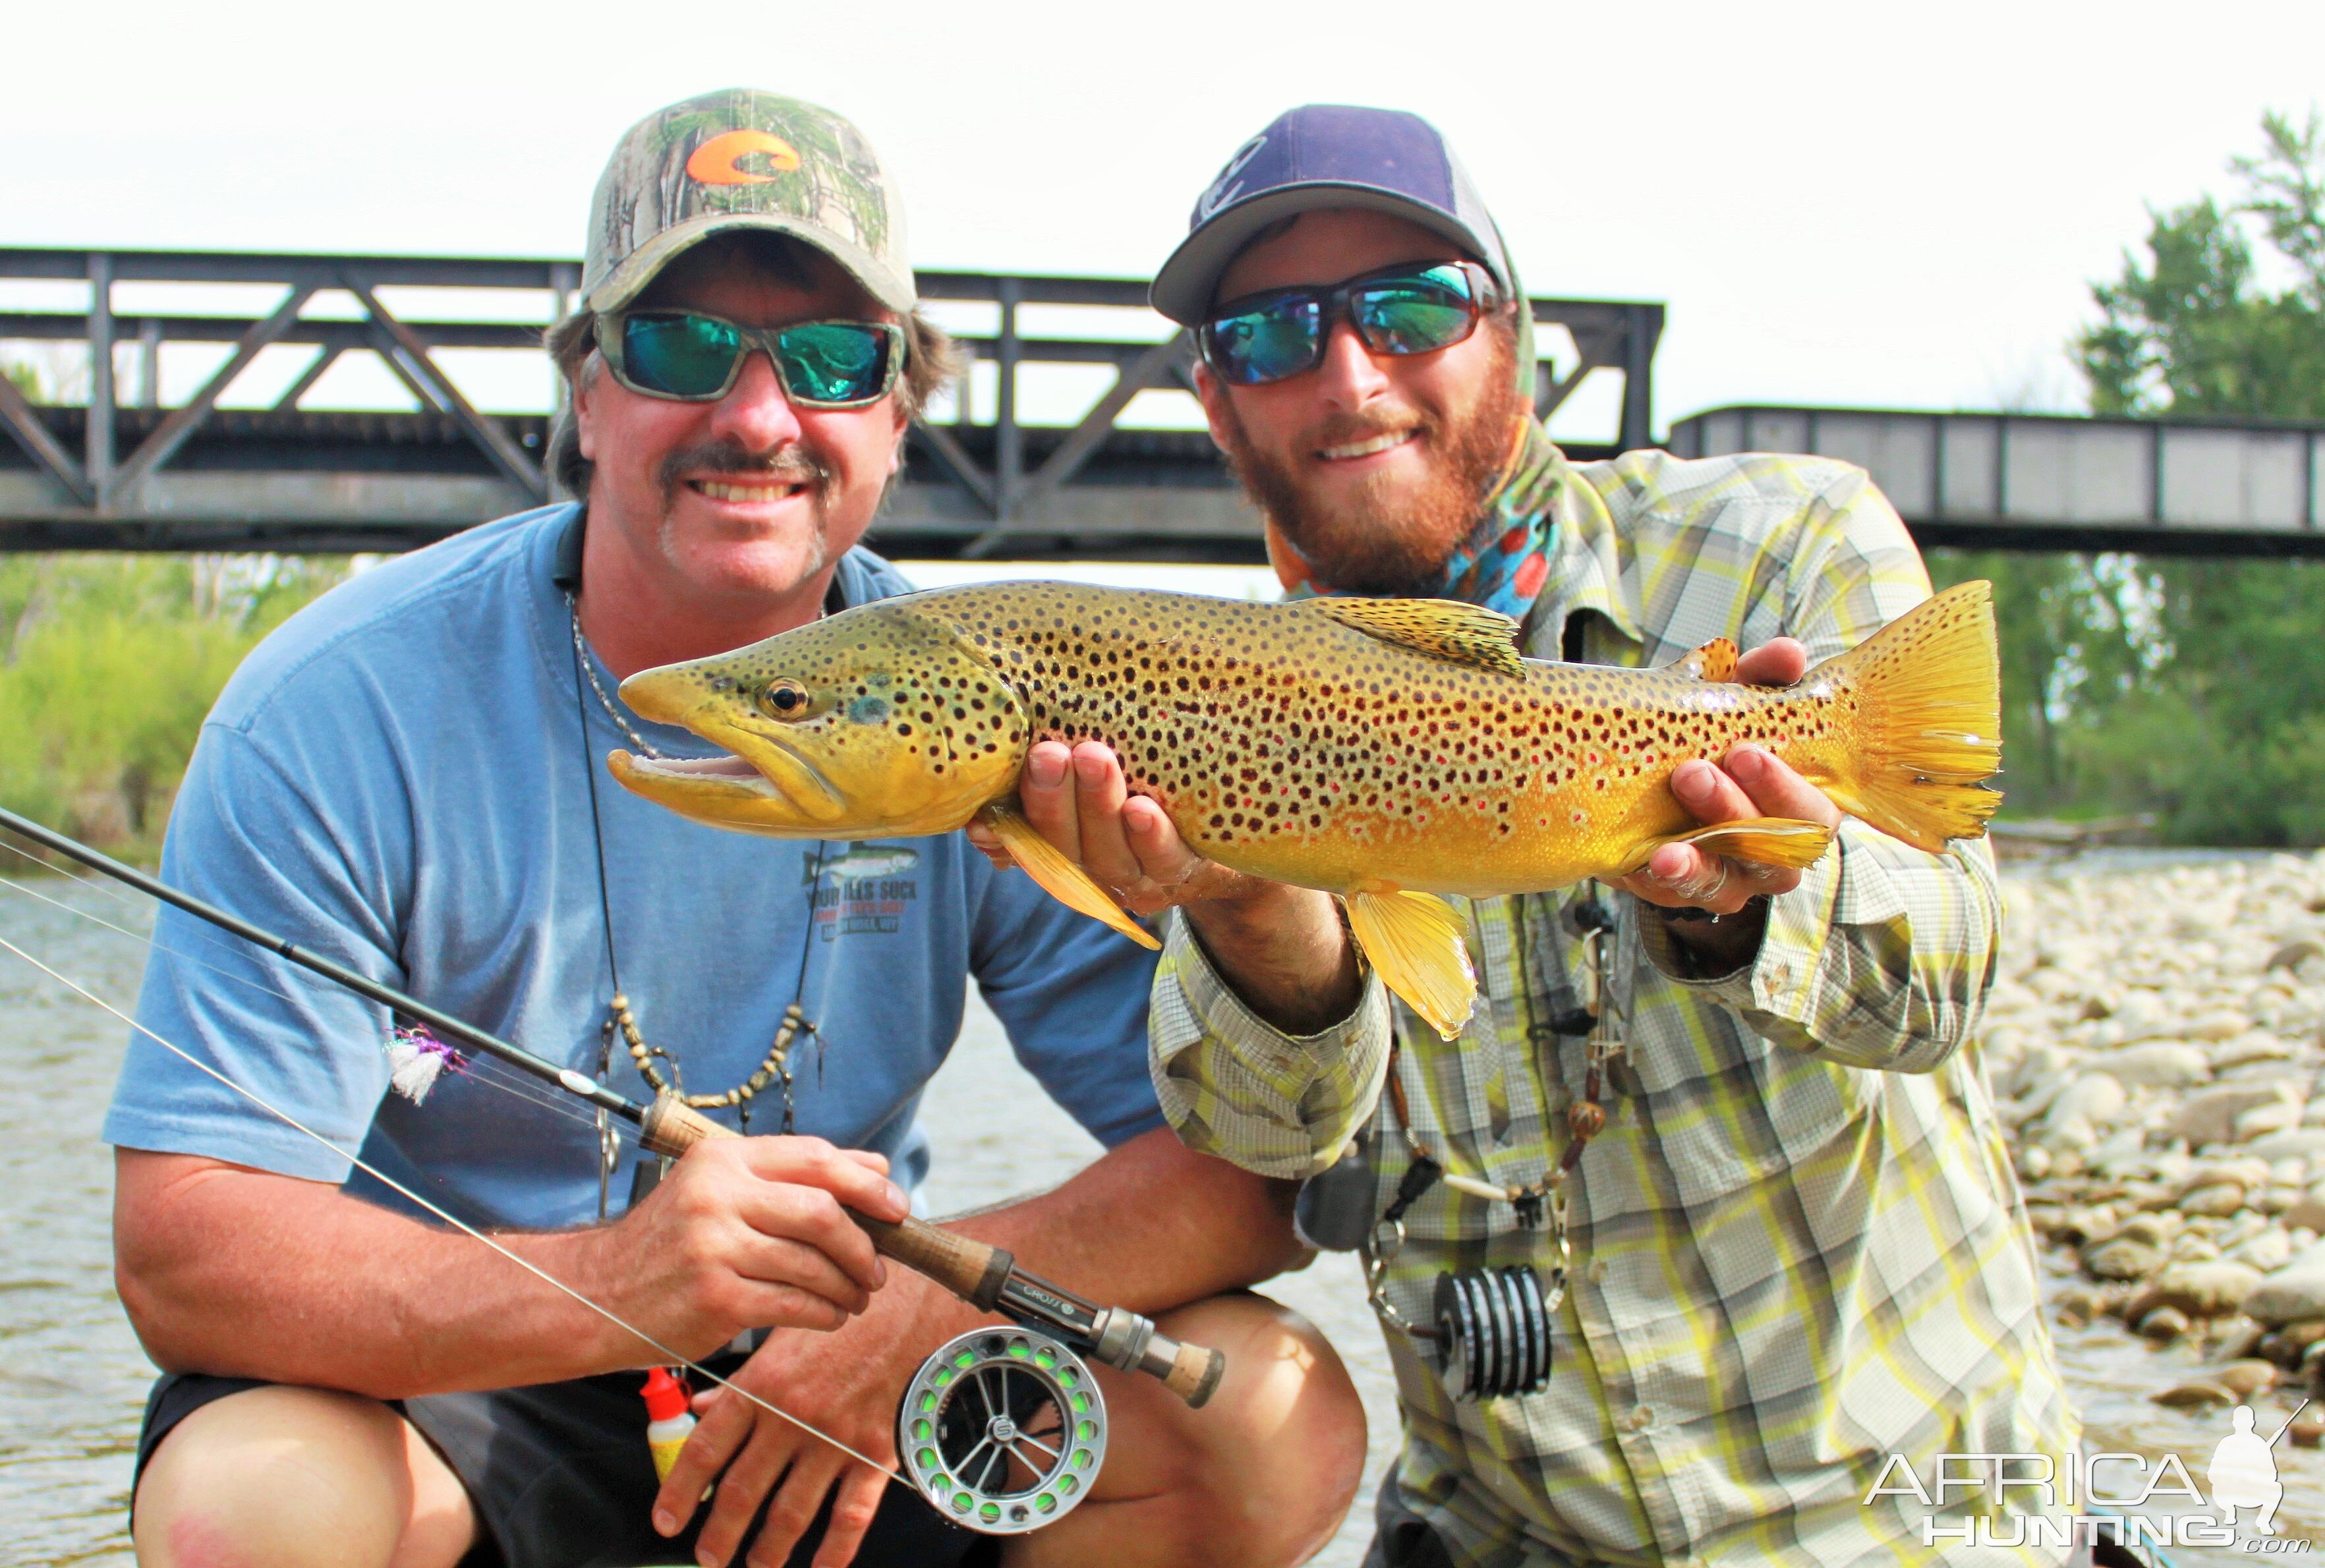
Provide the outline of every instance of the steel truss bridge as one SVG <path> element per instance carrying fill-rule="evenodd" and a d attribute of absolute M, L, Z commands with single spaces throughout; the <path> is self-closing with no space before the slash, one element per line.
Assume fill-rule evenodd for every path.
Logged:
<path fill-rule="evenodd" d="M 0 354 L 84 369 L 85 396 L 31 398 L 1 375 L 0 549 L 391 550 L 411 548 L 552 497 L 542 463 L 553 412 L 486 411 L 463 385 L 476 351 L 538 357 L 542 327 L 573 301 L 579 268 L 564 261 L 0 249 Z M 915 423 L 904 473 L 874 529 L 873 543 L 897 556 L 1258 560 L 1260 528 L 1203 431 L 1122 423 L 1140 392 L 1190 385 L 1190 339 L 1146 310 L 1143 281 L 922 272 L 919 289 L 939 311 L 985 324 L 954 335 L 979 368 L 949 417 Z M 1866 466 L 1924 543 L 2018 549 L 2325 555 L 2325 427 L 1756 407 L 1718 410 L 1677 421 L 1664 444 L 1685 457 L 1752 449 L 1823 453 Z M 1550 415 L 1598 371 L 1620 376 L 1619 415 L 1606 444 L 1566 443 L 1581 458 L 1652 445 L 1652 368 L 1665 312 L 1652 302 L 1534 299 L 1532 309 L 1552 354 L 1537 386 L 1537 408 Z M 417 411 L 333 410 L 301 406 L 327 374 L 349 356 L 384 365 L 417 404 Z M 1095 368 L 1105 390 L 1069 424 L 1028 422 L 1024 366 Z M 182 401 L 162 405 L 165 348 L 207 345 L 211 368 Z M 264 356 L 274 367 L 269 407 L 227 396 Z"/>
<path fill-rule="evenodd" d="M 579 271 L 571 262 L 0 249 L 0 287 L 81 285 L 79 309 L 0 308 L 0 345 L 53 346 L 51 356 L 87 365 L 86 401 L 37 405 L 1 377 L 0 549 L 400 550 L 551 497 L 542 462 L 553 414 L 485 412 L 445 366 L 446 351 L 496 350 L 538 356 L 542 327 L 573 301 Z M 1190 386 L 1191 339 L 1146 310 L 1144 281 L 922 272 L 917 283 L 925 300 L 983 312 L 991 329 L 954 334 L 963 353 L 994 368 L 986 395 L 958 398 L 956 417 L 913 426 L 903 481 L 894 489 L 872 537 L 889 553 L 917 556 L 1100 556 L 1229 560 L 1260 558 L 1259 525 L 1202 430 L 1125 427 L 1116 420 L 1141 391 Z M 1648 442 L 1652 358 L 1664 313 L 1651 303 L 1536 300 L 1536 319 L 1563 327 L 1574 350 L 1540 383 L 1539 407 L 1555 410 L 1597 369 L 1624 376 L 1620 427 L 1604 452 Z M 420 406 L 415 412 L 309 410 L 301 401 L 346 356 L 382 361 Z M 1024 366 L 1110 366 L 1107 388 L 1072 425 L 1030 424 L 1019 417 Z M 221 407 L 227 392 L 268 351 L 304 353 L 304 364 L 267 408 Z M 225 348 L 225 358 L 182 403 L 160 406 L 163 350 L 189 343 Z M 199 314 L 123 311 L 115 297 L 130 284 L 175 299 L 227 294 L 238 306 Z M 393 300 L 415 291 L 456 291 L 461 319 L 429 318 Z M 1135 334 L 1105 337 L 1036 331 L 1042 317 Z M 263 312 L 248 308 L 255 285 L 273 293 Z"/>

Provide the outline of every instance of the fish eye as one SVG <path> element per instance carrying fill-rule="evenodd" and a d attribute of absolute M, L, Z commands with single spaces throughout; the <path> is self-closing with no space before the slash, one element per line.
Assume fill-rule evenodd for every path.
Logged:
<path fill-rule="evenodd" d="M 793 718 L 802 716 L 810 703 L 809 693 L 798 683 L 785 679 L 773 682 L 758 695 L 759 706 L 772 716 L 779 718 Z"/>

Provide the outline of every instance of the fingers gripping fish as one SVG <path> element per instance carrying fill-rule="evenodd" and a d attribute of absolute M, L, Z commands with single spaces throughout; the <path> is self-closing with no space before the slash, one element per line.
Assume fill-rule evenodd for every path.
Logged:
<path fill-rule="evenodd" d="M 686 727 L 733 754 L 707 761 L 653 761 L 615 751 L 608 766 L 625 787 L 697 821 L 775 836 L 855 840 L 937 833 L 985 820 L 1033 879 L 1060 899 L 1152 947 L 1154 940 L 1021 816 L 1015 793 L 1026 752 L 1039 740 L 1102 742 L 1119 754 L 1131 790 L 1155 798 L 1193 850 L 1235 870 L 1340 895 L 1356 938 L 1387 985 L 1450 1039 L 1469 1016 L 1476 991 L 1459 919 L 1438 894 L 1503 896 L 1636 872 L 1663 844 L 1683 841 L 1764 863 L 1805 867 L 1827 850 L 1831 830 L 1811 822 L 1765 817 L 1703 828 L 1672 797 L 1667 780 L 1680 763 L 1754 742 L 1787 761 L 1848 813 L 1919 849 L 1980 835 L 2001 798 L 1980 784 L 2000 768 L 1998 673 L 1988 585 L 1951 587 L 1784 689 L 1734 685 L 1737 648 L 1722 639 L 1662 669 L 1644 671 L 1522 659 L 1509 618 L 1456 602 L 1319 598 L 1278 604 L 1055 583 L 979 585 L 880 600 L 728 654 L 633 675 L 621 695 L 643 716 Z"/>

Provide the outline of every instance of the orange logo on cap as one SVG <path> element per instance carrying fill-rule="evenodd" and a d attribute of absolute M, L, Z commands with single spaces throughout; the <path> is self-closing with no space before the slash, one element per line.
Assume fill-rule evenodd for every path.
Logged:
<path fill-rule="evenodd" d="M 698 146 L 687 161 L 686 172 L 693 180 L 709 185 L 732 185 L 772 182 L 776 174 L 749 172 L 737 166 L 743 159 L 753 154 L 764 154 L 767 167 L 778 172 L 796 171 L 801 163 L 798 152 L 790 143 L 770 134 L 755 130 L 736 130 L 721 134 Z"/>

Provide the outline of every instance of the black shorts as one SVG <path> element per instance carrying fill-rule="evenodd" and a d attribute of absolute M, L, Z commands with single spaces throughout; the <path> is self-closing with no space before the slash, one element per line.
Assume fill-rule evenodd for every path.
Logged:
<path fill-rule="evenodd" d="M 675 1538 L 653 1531 L 649 1514 L 658 1483 L 645 1441 L 640 1374 L 624 1373 L 513 1389 L 423 1397 L 390 1402 L 439 1452 L 466 1489 L 479 1522 L 479 1537 L 461 1568 L 628 1568 L 690 1562 L 704 1510 Z M 961 1529 L 936 1513 L 914 1491 L 891 1484 L 856 1560 L 860 1568 L 987 1568 L 999 1563 L 998 1540 Z M 254 1379 L 164 1374 L 150 1394 L 135 1460 L 139 1478 L 155 1448 L 178 1422 L 209 1402 L 264 1384 Z M 789 1563 L 805 1568 L 824 1530 L 821 1512 Z M 710 1368 L 727 1376 L 741 1362 L 720 1358 Z M 756 1521 L 734 1560 L 740 1563 Z"/>

